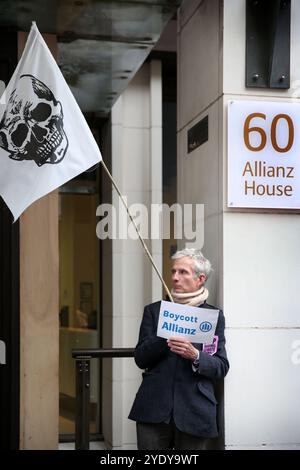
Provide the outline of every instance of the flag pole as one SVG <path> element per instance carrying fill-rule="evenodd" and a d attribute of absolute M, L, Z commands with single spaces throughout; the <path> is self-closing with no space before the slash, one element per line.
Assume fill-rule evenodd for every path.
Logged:
<path fill-rule="evenodd" d="M 119 189 L 107 167 L 104 162 L 101 158 L 101 163 L 104 169 L 112 183 L 118 194 L 123 204 L 132 223 L 135 229 L 144 249 L 158 276 L 163 285 L 164 289 L 171 300 L 173 303 L 174 301 L 170 291 L 167 286 L 158 268 L 143 239 L 140 234 L 140 232 L 133 218 L 130 213 L 129 209 L 126 202 Z"/>

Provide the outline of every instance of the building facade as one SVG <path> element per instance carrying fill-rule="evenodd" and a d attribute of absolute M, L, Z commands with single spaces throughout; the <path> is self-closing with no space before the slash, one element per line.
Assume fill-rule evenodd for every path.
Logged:
<path fill-rule="evenodd" d="M 204 204 L 204 225 L 203 252 L 212 262 L 214 273 L 209 283 L 210 301 L 225 310 L 227 347 L 231 370 L 218 391 L 220 438 L 213 442 L 213 448 L 238 449 L 300 449 L 300 438 L 298 400 L 300 360 L 299 309 L 296 295 L 300 277 L 298 239 L 300 228 L 299 210 L 238 208 L 232 209 L 227 205 L 228 177 L 228 103 L 237 100 L 285 103 L 297 103 L 299 99 L 300 68 L 299 55 L 300 34 L 297 27 L 300 16 L 300 4 L 291 0 L 290 45 L 290 88 L 246 87 L 246 66 L 247 2 L 243 0 L 186 0 L 181 5 L 168 40 L 139 67 L 126 88 L 115 101 L 110 112 L 93 121 L 91 126 L 97 131 L 103 157 L 130 205 L 138 202 L 150 210 L 154 203 Z M 163 298 L 162 286 L 137 240 L 117 237 L 98 241 L 96 234 L 98 204 L 110 203 L 119 207 L 118 197 L 105 175 L 98 170 L 95 192 L 90 191 L 88 199 L 77 199 L 81 191 L 68 188 L 45 197 L 26 210 L 17 225 L 12 225 L 4 207 L 1 214 L 1 250 L 2 262 L 1 295 L 2 317 L 7 318 L 13 311 L 12 322 L 2 322 L 6 345 L 6 364 L 1 364 L 3 404 L 9 393 L 4 387 L 4 379 L 11 384 L 13 405 L 19 399 L 19 411 L 6 418 L 12 424 L 11 439 L 5 446 L 25 449 L 56 449 L 63 424 L 59 422 L 59 403 L 64 399 L 66 419 L 74 404 L 74 376 L 71 371 L 72 361 L 60 361 L 59 356 L 67 358 L 70 351 L 65 345 L 88 347 L 135 347 L 144 304 Z M 132 359 L 104 360 L 101 367 L 95 366 L 92 375 L 95 385 L 91 393 L 96 434 L 102 434 L 108 449 L 136 449 L 135 424 L 126 419 L 142 376 Z M 187 240 L 148 240 L 147 242 L 158 266 L 168 279 L 168 257 L 175 245 L 181 249 Z M 168 59 L 173 64 L 175 53 L 177 58 L 177 95 L 170 98 L 166 86 Z M 206 118 L 207 135 L 199 146 L 189 147 L 190 131 Z M 20 32 L 15 37 L 15 60 L 25 44 L 25 35 Z M 45 36 L 49 46 L 56 55 L 57 35 Z M 87 327 L 85 323 L 96 309 L 98 321 Z"/>

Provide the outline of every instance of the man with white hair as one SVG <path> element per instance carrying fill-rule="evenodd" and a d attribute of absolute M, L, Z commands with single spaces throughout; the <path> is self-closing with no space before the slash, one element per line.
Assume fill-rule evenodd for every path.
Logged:
<path fill-rule="evenodd" d="M 205 448 L 205 440 L 218 435 L 217 422 L 217 403 L 214 393 L 215 380 L 224 378 L 229 368 L 225 347 L 225 338 L 224 334 L 225 322 L 223 313 L 220 309 L 215 333 L 214 344 L 208 348 L 179 337 L 173 337 L 167 340 L 156 335 L 160 308 L 160 302 L 156 302 L 145 307 L 139 335 L 139 340 L 135 350 L 135 361 L 139 368 L 144 369 L 142 382 L 133 404 L 129 418 L 137 422 L 137 439 L 138 449 L 149 450 L 175 449 L 180 450 L 201 450 Z M 172 257 L 172 295 L 174 302 L 202 308 L 217 309 L 206 302 L 209 292 L 204 285 L 212 270 L 210 263 L 198 249 L 184 249 L 175 253 Z"/>

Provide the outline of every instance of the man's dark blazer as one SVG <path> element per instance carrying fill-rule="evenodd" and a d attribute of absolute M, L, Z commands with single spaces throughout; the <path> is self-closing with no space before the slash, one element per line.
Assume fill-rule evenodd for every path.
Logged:
<path fill-rule="evenodd" d="M 128 419 L 146 423 L 154 423 L 169 422 L 172 417 L 176 426 L 180 431 L 200 437 L 214 437 L 218 435 L 216 420 L 216 401 L 214 393 L 214 380 L 224 378 L 229 368 L 225 347 L 225 338 L 224 334 L 225 322 L 223 312 L 220 310 L 215 335 L 218 335 L 218 351 L 213 355 L 203 352 L 201 344 L 193 345 L 199 349 L 199 367 L 197 371 L 193 370 L 191 361 L 183 358 L 177 354 L 170 351 L 166 339 L 161 338 L 156 335 L 160 306 L 160 302 L 156 302 L 145 307 L 139 335 L 139 340 L 135 350 L 135 360 L 138 367 L 145 370 L 142 375 L 143 380 L 135 399 Z M 199 308 L 216 308 L 204 302 Z"/>

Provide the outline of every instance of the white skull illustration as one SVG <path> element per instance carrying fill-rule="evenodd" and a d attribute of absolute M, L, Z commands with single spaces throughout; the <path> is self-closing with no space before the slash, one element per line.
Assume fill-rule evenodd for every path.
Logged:
<path fill-rule="evenodd" d="M 10 153 L 9 157 L 14 160 L 34 160 L 37 165 L 41 166 L 46 163 L 54 164 L 58 163 L 64 158 L 68 145 L 68 140 L 63 128 L 63 110 L 60 102 L 56 100 L 51 90 L 43 83 L 31 75 L 22 75 L 15 90 L 11 94 L 7 107 L 0 124 L 0 146 Z"/>

